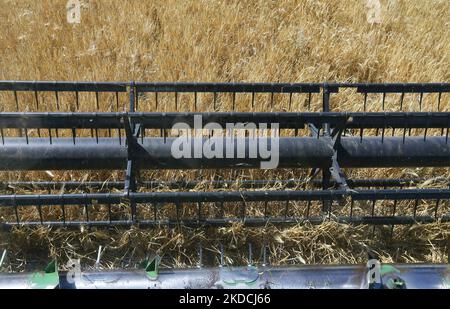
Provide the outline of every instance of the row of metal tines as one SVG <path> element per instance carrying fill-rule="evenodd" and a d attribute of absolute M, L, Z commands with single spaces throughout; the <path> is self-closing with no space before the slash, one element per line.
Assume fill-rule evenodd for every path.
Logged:
<path fill-rule="evenodd" d="M 345 104 L 349 101 L 350 94 L 347 90 L 356 89 L 356 94 L 362 95 L 361 99 L 354 99 L 352 109 L 365 111 L 370 110 L 382 110 L 403 111 L 407 105 L 410 111 L 421 111 L 425 105 L 428 110 L 441 111 L 448 111 L 448 92 L 450 92 L 450 84 L 446 83 L 366 84 L 362 83 L 190 83 L 92 82 L 54 82 L 32 81 L 0 81 L 0 94 L 3 102 L 2 111 L 79 111 L 156 111 L 161 108 L 165 111 L 204 111 L 209 110 L 236 111 L 237 106 L 259 110 L 263 109 L 284 111 L 317 111 L 346 110 Z M 338 104 L 330 104 L 330 99 L 344 90 L 345 96 L 337 101 L 343 105 L 341 109 Z M 417 98 L 406 104 L 404 94 L 415 94 Z M 392 94 L 396 94 L 400 97 L 393 102 Z M 88 93 L 94 94 L 94 100 L 90 97 L 84 97 Z M 318 100 L 313 100 L 313 96 L 321 96 Z M 148 94 L 154 94 L 152 99 Z M 238 101 L 237 96 L 243 96 Z M 430 101 L 425 97 L 430 95 Z M 200 100 L 201 95 L 206 97 Z M 182 99 L 186 95 L 190 96 Z"/>

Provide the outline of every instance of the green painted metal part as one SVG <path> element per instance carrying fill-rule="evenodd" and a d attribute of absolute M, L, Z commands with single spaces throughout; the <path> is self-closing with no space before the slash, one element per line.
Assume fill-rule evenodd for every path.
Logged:
<path fill-rule="evenodd" d="M 244 271 L 234 271 L 231 269 L 225 268 L 222 272 L 223 283 L 227 285 L 236 286 L 240 284 L 244 284 L 247 286 L 251 286 L 255 284 L 259 278 L 260 275 L 257 268 L 252 266 L 250 266 Z"/>
<path fill-rule="evenodd" d="M 32 289 L 56 289 L 59 285 L 59 278 L 57 261 L 54 260 L 48 264 L 45 268 L 43 272 L 36 272 L 30 275 L 30 285 Z"/>
<path fill-rule="evenodd" d="M 158 271 L 159 265 L 161 258 L 157 255 L 149 259 L 144 260 L 141 264 L 140 266 L 144 269 L 150 279 L 155 280 L 157 279 L 158 275 Z"/>

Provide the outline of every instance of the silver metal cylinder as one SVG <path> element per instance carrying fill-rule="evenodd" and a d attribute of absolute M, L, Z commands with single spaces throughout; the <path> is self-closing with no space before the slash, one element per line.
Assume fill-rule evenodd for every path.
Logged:
<path fill-rule="evenodd" d="M 157 276 L 151 276 L 143 270 L 86 271 L 73 274 L 65 272 L 59 273 L 59 288 L 66 289 L 221 289 L 361 289 L 369 288 L 368 269 L 365 265 L 335 266 L 312 266 L 286 267 L 245 267 L 231 268 L 225 267 L 197 269 L 161 270 Z M 380 268 L 381 282 L 384 288 L 430 289 L 450 289 L 450 264 L 383 264 Z M 46 286 L 36 284 L 32 279 L 39 273 L 29 274 L 8 274 L 0 275 L 0 289 L 13 288 L 41 288 Z"/>

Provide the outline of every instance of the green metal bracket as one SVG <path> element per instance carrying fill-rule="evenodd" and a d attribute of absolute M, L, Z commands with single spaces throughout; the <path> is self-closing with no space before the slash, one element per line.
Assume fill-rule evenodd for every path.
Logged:
<path fill-rule="evenodd" d="M 257 268 L 253 266 L 249 266 L 244 270 L 239 270 L 235 271 L 231 269 L 225 268 L 221 271 L 221 278 L 223 283 L 227 285 L 236 286 L 240 284 L 243 284 L 247 286 L 251 286 L 257 283 L 258 278 L 259 280 L 260 275 Z"/>
<path fill-rule="evenodd" d="M 157 255 L 143 261 L 140 265 L 140 267 L 144 269 L 150 279 L 155 280 L 157 279 L 158 275 L 158 270 L 161 257 Z"/>
<path fill-rule="evenodd" d="M 399 274 L 402 273 L 398 269 L 391 265 L 383 264 L 385 265 L 381 265 L 380 273 L 382 277 L 383 276 L 389 273 L 395 273 Z"/>
<path fill-rule="evenodd" d="M 46 266 L 43 272 L 36 272 L 30 275 L 30 285 L 32 289 L 56 289 L 59 285 L 59 278 L 57 261 L 53 260 Z"/>
<path fill-rule="evenodd" d="M 385 283 L 384 284 L 386 288 L 391 289 L 402 289 L 406 288 L 406 284 L 405 284 L 404 280 L 399 277 L 394 275 L 394 277 L 388 277 Z M 391 265 L 382 265 L 380 271 L 382 278 L 385 276 L 390 275 L 397 274 L 395 275 L 402 273 L 398 269 Z"/>

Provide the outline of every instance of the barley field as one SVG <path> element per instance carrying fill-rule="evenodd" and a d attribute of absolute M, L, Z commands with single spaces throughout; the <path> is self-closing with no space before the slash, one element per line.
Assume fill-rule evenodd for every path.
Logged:
<path fill-rule="evenodd" d="M 450 82 L 450 2 L 445 0 L 410 1 L 382 0 L 378 11 L 370 0 L 344 1 L 307 0 L 291 1 L 226 1 L 188 0 L 144 1 L 82 0 L 81 23 L 67 23 L 65 0 L 0 0 L 0 80 L 126 81 L 273 82 Z M 77 231 L 44 227 L 15 229 L 11 232 L 0 232 L 0 249 L 9 249 L 8 269 L 18 271 L 42 265 L 51 258 L 57 258 L 62 264 L 69 258 L 80 258 L 86 268 L 94 264 L 99 244 L 105 248 L 101 264 L 103 268 L 132 267 L 149 252 L 163 255 L 163 266 L 192 267 L 198 263 L 197 247 L 202 244 L 206 262 L 217 263 L 220 242 L 224 245 L 226 262 L 235 265 L 247 265 L 247 244 L 254 246 L 254 260 L 258 260 L 260 247 L 268 245 L 271 264 L 343 264 L 366 263 L 368 250 L 376 252 L 383 262 L 449 262 L 450 244 L 450 224 L 439 223 L 396 227 L 393 232 L 389 227 L 373 229 L 365 226 L 351 226 L 328 222 L 316 226 L 306 224 L 285 228 L 250 229 L 239 225 L 220 229 L 160 228 L 151 230 L 81 229 Z M 273 171 L 214 171 L 150 171 L 142 174 L 147 179 L 223 179 L 303 178 L 308 171 L 287 170 Z M 0 173 L 1 180 L 122 180 L 123 172 L 46 171 L 40 172 Z M 376 169 L 346 170 L 347 175 L 357 178 L 378 178 L 417 176 L 431 178 L 450 177 L 450 169 L 415 168 L 393 169 Z M 354 93 L 342 92 L 333 97 L 332 106 L 335 110 L 362 111 L 361 97 Z M 272 109 L 264 97 L 258 98 L 255 108 L 249 108 L 248 97 L 242 96 L 236 100 L 236 111 L 268 111 Z M 37 111 L 31 96 L 25 94 L 20 97 L 20 111 Z M 15 103 L 11 96 L 1 94 L 0 111 L 15 111 Z M 61 111 L 76 111 L 72 97 L 68 94 L 61 97 Z M 80 97 L 79 111 L 92 111 L 93 97 Z M 39 111 L 57 111 L 51 100 L 42 96 Z M 436 97 L 424 97 L 424 111 L 436 111 Z M 203 95 L 200 99 L 200 110 L 211 111 L 211 96 Z M 406 98 L 405 108 L 409 111 L 418 110 L 416 96 Z M 192 110 L 192 98 L 185 97 L 180 100 L 180 110 Z M 276 110 L 288 110 L 286 98 L 275 97 Z M 395 110 L 399 99 L 393 96 L 386 99 L 386 110 Z M 146 111 L 156 111 L 151 99 L 143 97 L 142 108 Z M 112 110 L 111 98 L 101 98 L 100 110 Z M 160 111 L 170 110 L 170 97 L 161 97 Z M 229 98 L 223 98 L 217 110 L 230 111 Z M 304 98 L 298 98 L 292 109 L 300 111 L 305 108 Z M 373 97 L 368 102 L 374 112 L 379 110 L 379 98 Z M 441 110 L 449 110 L 450 98 L 445 94 Z M 311 110 L 320 110 L 320 97 L 314 100 Z M 125 96 L 120 98 L 122 105 L 128 104 Z M 430 187 L 429 181 L 419 187 Z M 195 190 L 209 189 L 201 186 Z"/>

